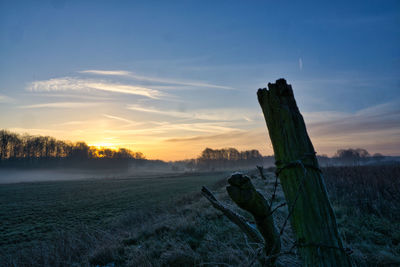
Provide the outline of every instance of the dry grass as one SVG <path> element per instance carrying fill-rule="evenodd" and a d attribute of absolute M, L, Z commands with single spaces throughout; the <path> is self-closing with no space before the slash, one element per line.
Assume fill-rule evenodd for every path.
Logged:
<path fill-rule="evenodd" d="M 400 206 L 399 202 L 400 198 L 400 165 L 385 165 L 381 166 L 328 167 L 323 169 L 324 176 L 328 191 L 336 213 L 338 223 L 344 240 L 349 247 L 353 249 L 354 253 L 353 257 L 360 266 L 400 266 Z"/>
<path fill-rule="evenodd" d="M 200 193 L 190 193 L 166 206 L 146 206 L 135 208 L 116 217 L 105 226 L 90 226 L 83 224 L 72 230 L 57 232 L 55 239 L 37 243 L 29 248 L 0 255 L 0 259 L 3 266 L 259 266 L 259 246 L 249 243 L 244 234 L 218 211 L 212 208 L 208 201 L 201 197 Z M 378 167 L 337 167 L 324 169 L 325 181 L 336 212 L 340 230 L 347 245 L 353 249 L 353 258 L 359 266 L 397 266 L 400 261 L 400 230 L 398 224 L 398 214 L 399 206 L 396 200 L 398 196 L 399 166 Z M 243 215 L 249 216 L 236 208 L 227 195 L 225 189 L 226 179 L 220 179 L 211 189 L 215 192 L 218 199 L 226 203 Z M 274 179 L 270 173 L 267 182 L 258 178 L 252 180 L 259 189 L 268 196 L 272 190 Z M 279 259 L 281 266 L 300 266 L 296 255 L 288 255 Z M 289 227 L 283 237 L 283 250 L 289 248 L 293 239 Z M 283 223 L 287 211 L 284 207 L 276 212 L 275 219 L 279 226 Z M 278 202 L 285 200 L 282 192 L 278 189 Z M 249 174 L 257 175 L 255 170 Z"/>

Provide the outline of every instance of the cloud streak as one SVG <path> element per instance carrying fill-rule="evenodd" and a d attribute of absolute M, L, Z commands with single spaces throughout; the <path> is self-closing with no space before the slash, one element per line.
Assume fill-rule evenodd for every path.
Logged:
<path fill-rule="evenodd" d="M 201 142 L 207 141 L 207 143 L 211 141 L 216 142 L 214 141 L 219 141 L 228 140 L 234 138 L 246 136 L 247 132 L 234 130 L 235 131 L 231 131 L 220 134 L 204 135 L 200 135 L 187 137 L 177 138 L 172 138 L 166 139 L 163 141 L 168 142 L 176 143 L 187 142 L 192 142 L 203 141 Z"/>
<path fill-rule="evenodd" d="M 329 119 L 327 119 L 309 123 L 308 126 L 312 129 L 313 133 L 320 135 L 334 135 L 341 136 L 351 134 L 358 134 L 382 132 L 390 130 L 397 130 L 400 134 L 400 103 L 396 102 L 392 102 L 375 106 L 360 110 L 358 112 L 351 114 L 347 113 L 337 113 Z"/>
<path fill-rule="evenodd" d="M 187 133 L 220 133 L 232 131 L 242 131 L 239 129 L 227 126 L 223 126 L 214 124 L 200 123 L 175 124 L 166 124 L 152 127 L 137 129 L 115 130 L 106 130 L 107 134 L 108 133 L 123 135 L 133 135 L 142 134 L 146 136 L 162 135 L 164 134 L 173 135 L 177 135 L 175 134 L 181 135 Z"/>
<path fill-rule="evenodd" d="M 130 72 L 121 70 L 114 70 L 116 71 L 108 70 L 85 70 L 83 71 L 79 71 L 79 73 L 88 74 L 102 75 L 107 76 L 130 76 L 131 74 Z"/>
<path fill-rule="evenodd" d="M 46 103 L 27 105 L 19 106 L 19 108 L 24 109 L 28 109 L 47 108 L 84 108 L 96 106 L 103 104 L 104 103 L 94 103 L 76 102 L 55 102 L 51 103 Z"/>
<path fill-rule="evenodd" d="M 86 121 L 68 121 L 66 122 L 55 124 L 55 126 L 70 126 L 83 125 L 89 123 Z"/>
<path fill-rule="evenodd" d="M 157 90 L 139 86 L 128 85 L 126 84 L 112 83 L 100 80 L 83 79 L 70 77 L 63 77 L 61 78 L 56 78 L 47 80 L 39 81 L 35 81 L 31 83 L 27 86 L 27 90 L 34 92 L 71 91 L 89 91 L 93 90 L 102 91 L 113 93 L 127 94 L 144 96 L 150 98 L 156 99 L 165 94 Z"/>
<path fill-rule="evenodd" d="M 78 72 L 84 74 L 90 74 L 108 76 L 122 76 L 133 79 L 139 81 L 167 84 L 178 85 L 197 87 L 211 88 L 218 89 L 233 90 L 234 88 L 227 86 L 218 85 L 205 82 L 193 81 L 189 81 L 173 79 L 170 79 L 155 77 L 138 75 L 128 71 L 118 70 L 85 70 Z"/>
<path fill-rule="evenodd" d="M 109 119 L 110 119 L 126 123 L 124 126 L 126 127 L 130 126 L 134 126 L 141 125 L 144 123 L 138 122 L 137 122 L 124 118 L 117 116 L 107 114 L 103 114 L 103 116 Z"/>
<path fill-rule="evenodd" d="M 342 148 L 357 147 L 364 147 L 372 153 L 379 152 L 391 155 L 398 155 L 398 144 L 400 144 L 400 103 L 395 101 L 360 110 L 354 113 L 336 112 L 320 112 L 304 113 L 304 115 L 309 132 L 317 151 L 321 154 L 326 153 L 331 155 L 337 150 Z M 254 148 L 259 150 L 265 154 L 273 154 L 272 146 L 269 139 L 267 129 L 263 127 L 257 127 L 246 130 L 239 128 L 241 130 L 228 130 L 218 133 L 211 133 L 170 137 L 164 140 L 165 143 L 194 148 L 201 150 L 206 146 L 215 148 L 219 148 L 231 146 L 246 149 Z M 261 125 L 261 120 L 256 125 Z"/>
<path fill-rule="evenodd" d="M 0 103 L 11 103 L 15 100 L 12 98 L 4 95 L 0 95 Z"/>
<path fill-rule="evenodd" d="M 128 105 L 127 109 L 140 112 L 157 114 L 172 117 L 184 119 L 192 119 L 212 121 L 241 121 L 252 122 L 254 117 L 258 115 L 256 113 L 249 110 L 243 109 L 239 109 L 225 108 L 217 109 L 197 110 L 185 112 L 181 111 L 165 110 L 157 108 L 151 107 L 145 107 L 138 105 Z"/>

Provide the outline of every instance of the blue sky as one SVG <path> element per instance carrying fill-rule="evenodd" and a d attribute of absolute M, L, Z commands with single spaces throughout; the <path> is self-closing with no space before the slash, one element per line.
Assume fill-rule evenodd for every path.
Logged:
<path fill-rule="evenodd" d="M 309 131 L 319 153 L 333 154 L 338 148 L 363 147 L 373 152 L 399 155 L 400 140 L 400 1 L 394 1 L 246 1 L 6 1 L 0 0 L 0 127 L 23 133 L 49 135 L 74 141 L 83 140 L 95 145 L 120 146 L 142 151 L 150 158 L 179 159 L 197 156 L 205 146 L 219 147 L 257 148 L 264 154 L 273 154 L 255 94 L 257 89 L 284 76 L 292 85 L 297 101 L 308 125 Z"/>

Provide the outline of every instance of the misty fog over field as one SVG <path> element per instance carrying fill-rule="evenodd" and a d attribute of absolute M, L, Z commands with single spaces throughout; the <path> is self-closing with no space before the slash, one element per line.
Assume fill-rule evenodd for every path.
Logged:
<path fill-rule="evenodd" d="M 54 181 L 71 180 L 90 179 L 113 178 L 121 177 L 127 174 L 127 172 L 103 171 L 101 172 L 93 170 L 70 170 L 62 169 L 40 170 L 29 170 L 7 169 L 0 169 L 0 184 L 16 183 L 23 182 L 31 182 Z"/>
<path fill-rule="evenodd" d="M 104 169 L 100 170 L 94 169 L 80 169 L 62 168 L 40 169 L 4 169 L 0 168 L 0 184 L 5 184 L 27 182 L 63 181 L 87 180 L 88 179 L 124 179 L 147 178 L 152 178 L 156 176 L 160 176 L 162 174 L 169 176 L 174 175 L 178 175 L 181 173 L 169 171 L 164 168 L 154 167 L 150 169 L 138 168 L 116 169 Z"/>

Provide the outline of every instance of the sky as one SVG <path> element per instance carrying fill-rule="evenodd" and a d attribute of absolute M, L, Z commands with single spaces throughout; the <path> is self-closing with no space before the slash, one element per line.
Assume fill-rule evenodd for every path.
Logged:
<path fill-rule="evenodd" d="M 332 155 L 340 148 L 365 148 L 371 153 L 378 152 L 389 155 L 400 155 L 400 1 L 147 1 L 0 1 L 0 128 L 33 135 L 49 135 L 63 140 L 84 141 L 91 145 L 115 148 L 122 147 L 143 152 L 148 159 L 177 160 L 197 157 L 205 147 L 216 148 L 234 147 L 240 150 L 257 149 L 264 155 L 272 155 L 273 151 L 263 116 L 256 97 L 257 90 L 282 77 L 292 85 L 297 102 L 306 122 L 309 134 L 318 153 Z"/>

